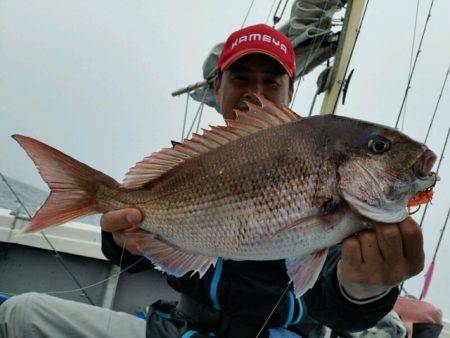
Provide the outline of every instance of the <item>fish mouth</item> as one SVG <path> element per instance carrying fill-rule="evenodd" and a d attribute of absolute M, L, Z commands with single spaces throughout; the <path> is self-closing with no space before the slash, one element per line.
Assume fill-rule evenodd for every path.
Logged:
<path fill-rule="evenodd" d="M 440 178 L 435 172 L 430 172 L 424 177 L 417 177 L 414 183 L 415 183 L 416 188 L 416 192 L 419 192 L 427 190 L 429 188 L 433 187 Z"/>
<path fill-rule="evenodd" d="M 407 203 L 402 199 L 398 200 L 394 199 L 392 200 L 388 198 L 377 180 L 369 169 L 356 162 L 356 166 L 361 170 L 370 181 L 379 202 L 379 205 L 372 205 L 360 199 L 349 191 L 341 190 L 341 195 L 343 198 L 355 212 L 366 218 L 376 221 L 386 223 L 394 223 L 399 222 L 406 218 L 408 215 L 404 206 Z"/>
<path fill-rule="evenodd" d="M 431 171 L 437 158 L 435 154 L 429 149 L 425 148 L 416 161 L 412 166 L 412 170 L 415 176 L 416 192 L 425 190 L 435 185 L 440 178 L 436 173 Z"/>
<path fill-rule="evenodd" d="M 412 169 L 415 175 L 419 178 L 424 178 L 428 176 L 431 172 L 431 170 L 437 158 L 435 154 L 430 150 L 426 148 L 425 148 L 421 154 L 419 156 L 414 164 L 413 163 Z"/>

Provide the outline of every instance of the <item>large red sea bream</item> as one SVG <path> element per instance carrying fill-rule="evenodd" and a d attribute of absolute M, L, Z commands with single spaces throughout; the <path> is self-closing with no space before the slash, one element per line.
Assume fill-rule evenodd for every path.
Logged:
<path fill-rule="evenodd" d="M 301 118 L 286 107 L 279 107 L 259 96 L 261 107 L 248 102 L 249 112 L 238 112 L 237 120 L 229 120 L 226 127 L 213 127 L 173 148 L 154 153 L 140 162 L 128 172 L 122 184 L 103 174 L 34 139 L 17 135 L 13 136 L 26 151 L 51 189 L 51 193 L 45 204 L 37 213 L 26 231 L 36 231 L 68 221 L 83 215 L 129 207 L 139 208 L 145 217 L 141 227 L 149 233 L 140 236 L 140 251 L 163 271 L 180 277 L 188 272 L 199 272 L 201 276 L 220 258 L 238 260 L 266 260 L 285 259 L 288 274 L 293 282 L 296 295 L 300 296 L 313 285 L 325 259 L 328 248 L 367 226 L 366 219 L 384 222 L 399 222 L 408 216 L 406 208 L 408 201 L 417 193 L 431 187 L 436 182 L 436 175 L 430 172 L 437 156 L 424 145 L 391 128 L 367 122 L 332 115 Z"/>

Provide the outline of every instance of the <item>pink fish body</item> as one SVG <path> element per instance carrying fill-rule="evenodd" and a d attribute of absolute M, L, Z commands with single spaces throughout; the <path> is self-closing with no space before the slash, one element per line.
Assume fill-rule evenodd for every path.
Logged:
<path fill-rule="evenodd" d="M 238 112 L 237 120 L 227 121 L 228 127 L 215 127 L 170 149 L 165 149 L 146 158 L 130 170 L 122 184 L 42 143 L 24 136 L 13 136 L 31 157 L 51 189 L 50 197 L 32 221 L 27 231 L 37 231 L 89 213 L 102 212 L 128 207 L 136 207 L 144 213 L 144 220 L 141 226 L 148 234 L 129 234 L 139 238 L 141 252 L 163 271 L 180 277 L 189 271 L 204 273 L 219 257 L 236 260 L 263 260 L 286 259 L 287 272 L 293 281 L 297 297 L 313 285 L 326 257 L 327 248 L 367 226 L 366 218 L 384 222 L 397 222 L 407 217 L 406 206 L 413 195 L 432 186 L 436 178 L 430 171 L 436 157 L 430 150 L 397 131 L 387 127 L 337 116 L 321 116 L 303 119 L 285 107 L 279 107 L 259 96 L 261 107 L 249 103 L 250 112 Z"/>

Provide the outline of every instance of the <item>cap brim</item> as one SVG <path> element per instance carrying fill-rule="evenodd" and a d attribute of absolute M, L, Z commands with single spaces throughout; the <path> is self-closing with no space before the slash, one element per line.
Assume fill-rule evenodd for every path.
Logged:
<path fill-rule="evenodd" d="M 287 65 L 276 55 L 265 50 L 261 49 L 253 48 L 254 49 L 250 49 L 244 50 L 239 53 L 238 53 L 224 63 L 221 70 L 224 71 L 235 62 L 239 59 L 247 55 L 252 54 L 263 54 L 270 57 L 279 63 L 285 70 L 290 77 L 294 75 Z"/>

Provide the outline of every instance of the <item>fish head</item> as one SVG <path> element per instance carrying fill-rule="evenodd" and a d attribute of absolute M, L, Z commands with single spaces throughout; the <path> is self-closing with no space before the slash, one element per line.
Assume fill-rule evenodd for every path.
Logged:
<path fill-rule="evenodd" d="M 338 187 L 340 194 L 354 210 L 365 217 L 379 222 L 392 223 L 401 221 L 408 216 L 406 207 L 409 200 L 418 192 L 423 191 L 433 186 L 437 180 L 437 176 L 431 170 L 436 160 L 436 155 L 423 144 L 392 128 L 362 121 L 340 117 L 336 120 L 343 120 L 343 126 L 334 130 L 336 142 L 335 150 L 339 153 L 337 164 L 339 180 Z"/>

